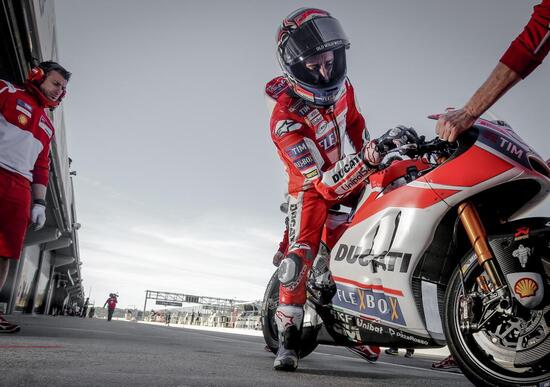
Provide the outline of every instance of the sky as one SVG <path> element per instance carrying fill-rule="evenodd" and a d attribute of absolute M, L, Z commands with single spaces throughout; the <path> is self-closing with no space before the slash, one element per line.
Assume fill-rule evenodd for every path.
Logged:
<path fill-rule="evenodd" d="M 55 0 L 59 61 L 73 73 L 64 106 L 69 152 L 78 175 L 74 178 L 83 276 L 85 292 L 100 306 L 111 292 L 118 292 L 121 307 L 142 307 L 146 289 L 242 300 L 262 299 L 266 284 L 275 268 L 270 264 L 284 230 L 284 216 L 278 209 L 286 189 L 286 175 L 269 136 L 269 118 L 263 94 L 265 83 L 281 73 L 275 58 L 275 32 L 283 17 L 303 5 L 325 9 L 339 19 L 352 44 L 347 52 L 348 72 L 372 138 L 401 123 L 411 127 L 430 138 L 435 136 L 435 123 L 425 117 L 451 106 L 461 107 L 493 69 L 503 52 L 526 24 L 537 1 L 489 0 L 300 1 L 280 1 Z M 548 145 L 548 88 L 550 77 L 550 59 L 499 101 L 491 110 L 510 125 L 546 159 L 550 157 Z M 549 213 L 548 200 L 534 214 Z"/>

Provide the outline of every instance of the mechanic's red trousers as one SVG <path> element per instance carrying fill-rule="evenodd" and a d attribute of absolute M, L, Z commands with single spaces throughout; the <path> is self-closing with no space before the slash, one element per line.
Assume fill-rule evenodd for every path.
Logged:
<path fill-rule="evenodd" d="M 15 173 L 6 170 L 0 167 L 0 257 L 17 260 L 19 259 L 23 246 L 25 236 L 29 222 L 30 216 L 31 193 L 29 180 Z"/>

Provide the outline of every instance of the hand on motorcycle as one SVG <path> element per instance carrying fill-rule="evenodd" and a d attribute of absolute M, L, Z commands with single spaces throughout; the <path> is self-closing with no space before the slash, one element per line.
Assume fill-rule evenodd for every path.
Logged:
<path fill-rule="evenodd" d="M 439 137 L 440 138 L 445 141 L 452 142 L 456 141 L 457 137 L 462 133 L 469 129 L 476 121 L 476 117 L 471 115 L 463 108 L 461 109 L 447 111 L 445 114 L 440 115 L 436 127 L 436 132 Z"/>
<path fill-rule="evenodd" d="M 407 127 L 400 125 L 394 128 L 390 129 L 383 135 L 377 139 L 378 147 L 379 151 L 388 151 L 392 149 L 397 148 L 410 143 L 416 143 L 419 141 L 419 137 L 415 130 L 411 127 Z"/>
<path fill-rule="evenodd" d="M 374 167 L 378 166 L 382 160 L 383 156 L 378 149 L 378 145 L 376 141 L 370 141 L 366 143 L 361 151 L 361 156 L 364 162 L 368 164 L 369 166 Z"/>

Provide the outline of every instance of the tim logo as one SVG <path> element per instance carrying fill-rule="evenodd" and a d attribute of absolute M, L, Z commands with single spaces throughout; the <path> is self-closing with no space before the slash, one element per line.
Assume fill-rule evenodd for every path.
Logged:
<path fill-rule="evenodd" d="M 304 154 L 309 152 L 309 150 L 305 142 L 302 141 L 298 143 L 285 149 L 286 154 L 293 160 L 295 160 L 299 158 L 304 155 Z"/>
<path fill-rule="evenodd" d="M 501 137 L 500 140 L 500 148 L 503 149 L 509 154 L 514 157 L 521 160 L 524 153 L 524 151 L 521 147 L 506 139 Z"/>

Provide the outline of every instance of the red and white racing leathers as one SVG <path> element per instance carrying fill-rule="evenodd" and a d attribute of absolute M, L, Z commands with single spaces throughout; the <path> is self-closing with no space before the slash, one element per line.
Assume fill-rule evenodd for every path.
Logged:
<path fill-rule="evenodd" d="M 522 78 L 526 77 L 539 65 L 540 65 L 550 50 L 550 0 L 543 0 L 540 4 L 534 7 L 534 11 L 531 18 L 521 34 L 513 41 L 508 49 L 501 58 L 500 61 L 515 72 Z"/>
<path fill-rule="evenodd" d="M 266 84 L 266 94 L 276 102 L 271 115 L 270 126 L 272 139 L 288 174 L 289 209 L 288 214 L 289 223 L 288 228 L 289 247 L 286 259 L 292 257 L 295 274 L 288 283 L 281 283 L 280 296 L 280 304 L 303 305 L 306 299 L 306 281 L 309 270 L 317 253 L 328 210 L 332 205 L 362 186 L 371 169 L 358 154 L 369 139 L 364 120 L 356 105 L 353 87 L 348 80 L 335 104 L 327 108 L 310 105 L 303 100 L 291 95 L 284 77 L 278 77 Z M 356 153 L 345 156 L 343 147 L 346 135 Z"/>
<path fill-rule="evenodd" d="M 23 89 L 17 88 L 6 81 L 0 80 L 0 231 L 0 257 L 18 259 L 23 245 L 24 238 L 30 215 L 30 204 L 31 198 L 30 187 L 31 183 L 47 185 L 49 168 L 49 148 L 51 139 L 54 134 L 54 128 L 44 110 L 43 106 L 34 95 Z"/>

